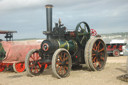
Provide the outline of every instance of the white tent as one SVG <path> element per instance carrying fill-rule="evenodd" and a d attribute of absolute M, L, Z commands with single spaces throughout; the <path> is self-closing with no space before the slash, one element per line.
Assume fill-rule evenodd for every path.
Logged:
<path fill-rule="evenodd" d="M 114 39 L 110 41 L 110 44 L 117 43 L 118 44 L 119 43 L 123 43 L 121 44 L 126 43 L 127 43 L 126 39 L 121 40 L 117 39 Z"/>

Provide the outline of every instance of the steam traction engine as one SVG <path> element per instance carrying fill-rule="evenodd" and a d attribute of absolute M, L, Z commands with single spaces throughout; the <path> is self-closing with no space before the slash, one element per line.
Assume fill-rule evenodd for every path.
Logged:
<path fill-rule="evenodd" d="M 107 57 L 106 54 L 106 47 L 104 41 L 99 37 L 91 37 L 89 25 L 85 22 L 84 21 L 77 24 L 75 31 L 66 31 L 66 27 L 63 24 L 62 25 L 60 19 L 58 23 L 55 23 L 55 26 L 52 30 L 52 5 L 46 5 L 47 24 L 47 31 L 43 32 L 46 36 L 47 34 L 47 39 L 42 42 L 40 49 L 34 49 L 29 52 L 26 57 L 25 64 L 26 70 L 28 74 L 28 75 L 33 76 L 40 75 L 38 74 L 42 73 L 45 67 L 45 65 L 52 65 L 52 70 L 54 75 L 59 78 L 63 78 L 69 75 L 70 73 L 71 67 L 74 65 L 86 64 L 89 69 L 93 71 L 98 71 L 103 69 L 105 65 Z"/>

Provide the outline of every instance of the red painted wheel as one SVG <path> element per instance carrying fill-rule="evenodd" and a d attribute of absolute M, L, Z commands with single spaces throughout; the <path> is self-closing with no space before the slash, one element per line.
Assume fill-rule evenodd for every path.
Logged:
<path fill-rule="evenodd" d="M 120 51 L 117 49 L 116 48 L 113 52 L 113 56 L 118 57 L 120 55 Z"/>
<path fill-rule="evenodd" d="M 54 75 L 58 78 L 62 78 L 67 77 L 70 73 L 71 68 L 72 64 L 71 57 L 70 53 L 65 49 L 63 48 L 59 48 L 61 49 L 56 50 L 54 54 L 53 53 L 52 64 L 52 68 Z"/>
<path fill-rule="evenodd" d="M 23 72 L 25 69 L 25 63 L 23 62 L 19 62 L 21 63 L 15 63 L 13 64 L 13 68 L 15 72 Z"/>
<path fill-rule="evenodd" d="M 89 29 L 91 30 L 91 34 L 92 36 L 96 36 L 97 34 L 97 33 L 95 29 Z"/>
<path fill-rule="evenodd" d="M 85 52 L 86 56 L 84 57 L 88 57 L 86 59 L 88 60 L 84 61 L 87 63 L 91 70 L 96 71 L 102 70 L 104 67 L 106 63 L 107 56 L 106 51 L 106 46 L 102 39 L 100 37 L 96 37 L 98 38 L 93 38 L 95 39 L 91 40 L 92 41 L 88 43 L 91 43 L 87 45 L 90 45 L 87 47 Z M 86 62 L 87 61 L 89 62 Z"/>
<path fill-rule="evenodd" d="M 25 61 L 25 65 L 26 71 L 29 76 L 35 76 L 39 75 L 44 71 L 45 65 L 46 64 L 42 64 L 41 61 L 42 58 L 39 56 L 39 51 L 37 49 L 33 49 L 30 51 L 29 52 L 26 57 Z"/>
<path fill-rule="evenodd" d="M 0 65 L 0 72 L 3 72 L 5 68 L 1 62 Z"/>

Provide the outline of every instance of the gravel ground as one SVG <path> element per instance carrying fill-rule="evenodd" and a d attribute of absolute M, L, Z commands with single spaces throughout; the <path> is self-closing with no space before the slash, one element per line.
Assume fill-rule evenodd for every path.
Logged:
<path fill-rule="evenodd" d="M 2 72 L 0 74 L 0 85 L 128 85 L 128 82 L 124 82 L 117 79 L 117 77 L 121 75 L 126 74 L 126 58 L 128 57 L 124 56 L 119 56 L 121 57 L 108 57 L 107 63 L 104 69 L 104 70 L 96 72 L 88 71 L 87 71 L 86 67 L 81 68 L 83 69 L 76 70 L 72 70 L 70 76 L 66 78 L 60 79 L 55 78 L 52 74 L 51 68 L 45 70 L 41 75 L 34 77 L 30 77 L 26 76 L 26 74 L 25 72 L 21 73 L 17 73 L 8 71 Z"/>

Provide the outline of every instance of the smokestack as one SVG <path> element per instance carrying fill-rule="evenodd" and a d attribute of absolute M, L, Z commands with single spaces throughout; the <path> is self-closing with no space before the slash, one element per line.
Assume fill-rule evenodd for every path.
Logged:
<path fill-rule="evenodd" d="M 51 39 L 51 37 L 50 33 L 52 32 L 52 9 L 53 5 L 52 5 L 48 4 L 50 5 L 45 5 L 46 9 L 46 17 L 47 27 L 47 31 L 49 34 L 47 34 L 47 39 Z"/>

